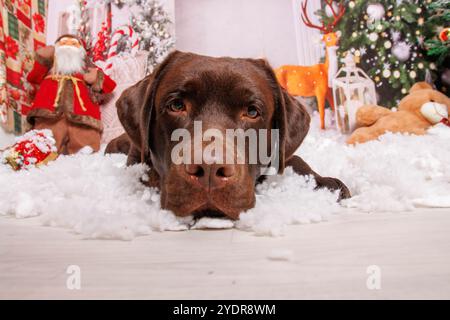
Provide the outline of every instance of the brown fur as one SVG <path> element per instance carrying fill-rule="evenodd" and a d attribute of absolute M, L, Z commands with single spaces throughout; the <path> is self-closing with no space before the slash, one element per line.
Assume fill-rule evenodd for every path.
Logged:
<path fill-rule="evenodd" d="M 182 216 L 209 211 L 218 211 L 233 219 L 237 219 L 240 213 L 255 206 L 255 184 L 265 178 L 260 173 L 261 164 L 243 164 L 234 166 L 235 174 L 219 187 L 206 190 L 186 175 L 184 166 L 172 164 L 170 157 L 170 153 L 175 143 L 169 140 L 171 133 L 178 128 L 193 129 L 193 120 L 202 120 L 203 128 L 216 128 L 225 133 L 225 129 L 250 128 L 271 130 L 279 128 L 280 138 L 280 146 L 277 150 L 281 164 L 279 170 L 281 174 L 286 166 L 292 166 L 296 173 L 303 175 L 312 175 L 316 178 L 318 186 L 340 190 L 341 199 L 351 196 L 345 185 L 337 179 L 320 177 L 299 157 L 293 155 L 304 139 L 309 129 L 310 118 L 304 107 L 280 87 L 271 68 L 265 60 L 222 58 L 214 58 L 176 51 L 170 55 L 151 75 L 124 91 L 117 103 L 118 114 L 127 134 L 114 139 L 107 147 L 107 153 L 128 151 L 128 164 L 144 162 L 150 166 L 150 184 L 161 189 L 161 206 L 171 210 L 176 214 Z M 183 92 L 183 98 L 189 106 L 189 113 L 183 117 L 175 117 L 165 110 L 167 98 L 179 92 Z M 255 96 L 261 101 L 262 115 L 258 121 L 246 122 L 240 119 L 242 108 L 246 107 Z"/>

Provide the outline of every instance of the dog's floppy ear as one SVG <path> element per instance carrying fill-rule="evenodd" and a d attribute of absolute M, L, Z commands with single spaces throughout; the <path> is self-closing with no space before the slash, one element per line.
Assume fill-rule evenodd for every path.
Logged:
<path fill-rule="evenodd" d="M 123 127 L 134 145 L 140 149 L 141 145 L 140 122 L 141 109 L 145 104 L 147 91 L 152 81 L 152 75 L 149 75 L 132 86 L 123 91 L 120 97 L 116 102 L 116 106 L 119 119 Z"/>
<path fill-rule="evenodd" d="M 286 90 L 279 85 L 278 86 L 280 97 L 279 105 L 274 116 L 274 120 L 279 124 L 279 128 L 281 132 L 280 136 L 283 140 L 280 144 L 284 146 L 284 150 L 279 150 L 284 153 L 283 158 L 284 160 L 288 160 L 295 152 L 301 144 L 306 136 L 309 130 L 311 118 L 303 105 L 286 91 Z M 284 167 L 284 162 L 281 163 Z M 283 124 L 284 128 L 280 125 Z"/>
<path fill-rule="evenodd" d="M 178 51 L 174 51 L 166 57 L 164 61 L 156 67 L 152 74 L 146 77 L 134 85 L 124 91 L 116 103 L 119 118 L 125 130 L 133 143 L 141 152 L 141 162 L 145 162 L 149 156 L 149 137 L 152 118 L 154 119 L 154 108 L 156 91 L 166 70 L 168 65 L 173 61 L 182 53 Z"/>
<path fill-rule="evenodd" d="M 277 80 L 273 70 L 265 59 L 251 59 L 251 61 L 263 69 L 269 82 L 272 87 L 274 98 L 275 107 L 272 128 L 279 130 L 279 142 L 278 146 L 279 160 L 279 173 L 283 173 L 286 161 L 290 158 L 301 144 L 308 133 L 311 119 L 308 113 L 302 104 L 293 97 L 283 88 L 281 86 Z"/>

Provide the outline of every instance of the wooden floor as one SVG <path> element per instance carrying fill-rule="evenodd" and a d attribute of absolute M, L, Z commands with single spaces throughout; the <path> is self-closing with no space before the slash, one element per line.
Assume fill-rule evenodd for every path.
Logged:
<path fill-rule="evenodd" d="M 450 298 L 450 210 L 424 210 L 412 213 L 358 214 L 353 213 L 334 217 L 332 221 L 317 224 L 293 226 L 288 229 L 285 236 L 278 238 L 256 237 L 252 234 L 236 230 L 173 232 L 157 233 L 128 242 L 95 240 L 84 240 L 67 230 L 40 226 L 36 219 L 19 220 L 8 217 L 0 217 L 0 298 L 110 298 L 181 299 L 278 299 L 357 298 L 370 299 L 389 298 Z M 81 272 L 81 290 L 69 290 L 66 285 L 67 277 L 66 270 L 69 265 L 79 265 Z M 367 289 L 367 268 L 376 264 L 381 270 L 381 290 Z M 277 254 L 286 260 L 272 260 Z"/>

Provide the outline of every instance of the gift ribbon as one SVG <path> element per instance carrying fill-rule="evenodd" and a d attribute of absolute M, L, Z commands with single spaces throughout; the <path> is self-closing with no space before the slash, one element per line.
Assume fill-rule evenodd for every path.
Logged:
<path fill-rule="evenodd" d="M 447 126 L 450 127 L 450 120 L 446 118 L 442 118 L 440 122 L 441 123 L 442 123 Z"/>
<path fill-rule="evenodd" d="M 72 81 L 73 85 L 75 89 L 78 100 L 83 111 L 86 112 L 87 110 L 82 99 L 80 94 L 80 90 L 78 86 L 78 82 L 83 81 L 80 79 L 72 76 L 66 75 L 51 75 L 46 77 L 47 79 L 51 79 L 57 81 L 58 81 L 58 88 L 57 93 L 54 104 L 55 109 L 58 105 L 64 85 L 66 80 Z"/>

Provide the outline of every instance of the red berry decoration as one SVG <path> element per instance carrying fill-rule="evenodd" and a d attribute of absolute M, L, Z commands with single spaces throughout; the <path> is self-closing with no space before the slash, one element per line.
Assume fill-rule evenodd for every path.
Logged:
<path fill-rule="evenodd" d="M 450 28 L 445 28 L 440 32 L 439 37 L 439 39 L 443 42 L 448 41 L 450 36 Z"/>

